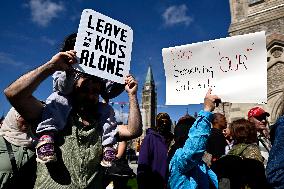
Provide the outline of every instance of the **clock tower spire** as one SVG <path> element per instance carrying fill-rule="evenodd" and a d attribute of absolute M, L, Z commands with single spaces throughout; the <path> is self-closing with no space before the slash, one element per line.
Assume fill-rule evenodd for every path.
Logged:
<path fill-rule="evenodd" d="M 152 71 L 151 66 L 149 66 L 148 69 L 145 81 L 142 92 L 142 107 L 145 111 L 145 118 L 143 128 L 143 134 L 145 137 L 145 130 L 149 128 L 155 126 L 155 119 L 157 111 L 157 98 L 155 84 Z"/>

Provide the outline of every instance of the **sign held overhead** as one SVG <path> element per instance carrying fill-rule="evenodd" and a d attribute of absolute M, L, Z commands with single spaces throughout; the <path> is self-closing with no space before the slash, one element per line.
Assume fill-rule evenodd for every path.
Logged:
<path fill-rule="evenodd" d="M 130 67 L 131 56 L 133 37 L 133 30 L 128 26 L 122 23 L 104 15 L 93 10 L 89 9 L 85 9 L 82 13 L 80 23 L 78 30 L 76 41 L 74 49 L 77 51 L 77 55 L 79 64 L 72 65 L 76 70 L 120 83 L 124 84 L 124 80 L 125 76 L 129 73 Z"/>
<path fill-rule="evenodd" d="M 231 37 L 186 45 L 167 48 L 162 49 L 163 59 L 166 77 L 166 105 L 182 105 L 203 103 L 203 98 L 209 88 L 211 88 L 215 94 L 218 94 L 224 102 L 239 103 L 267 103 L 267 56 L 265 32 L 258 32 L 249 34 Z"/>

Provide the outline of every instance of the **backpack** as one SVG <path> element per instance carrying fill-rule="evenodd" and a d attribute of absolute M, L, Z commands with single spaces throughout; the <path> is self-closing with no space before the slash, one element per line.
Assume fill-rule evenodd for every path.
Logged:
<path fill-rule="evenodd" d="M 0 188 L 5 189 L 15 189 L 20 188 L 31 189 L 35 186 L 34 185 L 36 179 L 36 175 L 37 167 L 36 158 L 35 154 L 34 154 L 27 159 L 29 160 L 24 160 L 24 156 L 29 156 L 28 153 L 28 149 L 25 147 L 20 147 L 19 153 L 14 153 L 11 143 L 9 143 L 3 136 L 3 139 L 6 145 L 8 154 L 12 168 L 13 174 L 4 184 L 2 179 L 3 186 Z"/>
<path fill-rule="evenodd" d="M 265 171 L 264 165 L 259 161 L 254 159 L 242 158 L 242 154 L 249 145 L 247 145 L 239 154 L 233 155 L 226 155 L 217 160 L 211 168 L 216 174 L 218 178 L 219 185 L 219 189 L 267 189 L 269 188 L 266 180 Z"/>

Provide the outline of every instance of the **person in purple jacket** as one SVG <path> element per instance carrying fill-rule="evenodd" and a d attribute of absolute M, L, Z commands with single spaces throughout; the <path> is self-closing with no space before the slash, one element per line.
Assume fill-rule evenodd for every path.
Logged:
<path fill-rule="evenodd" d="M 148 129 L 146 132 L 146 135 L 142 143 L 139 153 L 137 173 L 137 181 L 139 189 L 166 189 L 168 166 L 167 158 L 168 148 L 168 142 L 170 138 L 171 140 L 173 135 L 171 132 L 171 128 L 172 122 L 169 115 L 166 113 L 159 113 L 156 118 L 156 126 Z"/>

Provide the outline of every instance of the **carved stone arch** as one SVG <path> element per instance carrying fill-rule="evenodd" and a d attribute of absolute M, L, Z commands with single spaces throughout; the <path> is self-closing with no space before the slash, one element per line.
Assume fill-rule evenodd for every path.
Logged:
<path fill-rule="evenodd" d="M 270 69 L 275 65 L 279 63 L 280 64 L 284 64 L 284 61 L 280 61 L 276 62 L 270 62 L 267 67 L 267 71 L 269 71 L 269 69 Z"/>
<path fill-rule="evenodd" d="M 284 44 L 276 43 L 274 43 L 270 45 L 269 49 L 267 49 L 267 60 L 268 64 L 267 68 L 268 70 L 274 66 L 275 64 L 282 63 L 282 64 L 284 63 L 283 54 L 284 48 Z"/>
<path fill-rule="evenodd" d="M 282 86 L 275 90 L 269 93 L 268 94 L 268 104 L 269 112 L 271 116 L 269 118 L 269 122 L 271 123 L 275 123 L 276 120 L 282 115 L 283 115 L 284 111 L 284 85 L 282 85 Z"/>
<path fill-rule="evenodd" d="M 270 61 L 267 68 L 268 74 L 268 102 L 268 110 L 271 116 L 269 117 L 269 121 L 272 125 L 284 112 L 284 79 L 283 74 L 281 71 L 284 67 L 284 62 L 282 61 Z"/>

